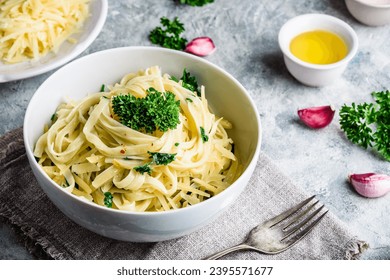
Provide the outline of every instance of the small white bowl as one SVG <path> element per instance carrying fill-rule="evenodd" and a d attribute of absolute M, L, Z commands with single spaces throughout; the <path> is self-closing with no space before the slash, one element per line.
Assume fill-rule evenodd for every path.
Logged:
<path fill-rule="evenodd" d="M 371 26 L 379 26 L 383 25 L 390 24 L 390 1 L 376 0 L 378 1 L 372 1 L 372 3 L 368 3 L 368 1 L 360 0 L 345 0 L 346 5 L 349 11 L 357 20 L 366 25 Z"/>
<path fill-rule="evenodd" d="M 291 75 L 305 85 L 316 87 L 329 85 L 341 76 L 350 61 L 356 53 L 358 48 L 358 38 L 355 32 L 348 24 L 341 20 L 332 16 L 321 14 L 306 14 L 292 18 L 284 24 L 280 30 L 278 39 L 279 41 L 279 45 L 283 53 L 286 66 Z M 311 31 L 314 30 L 326 30 L 334 33 L 340 36 L 345 42 L 348 48 L 348 53 L 345 58 L 335 63 L 322 65 L 305 62 L 293 55 L 290 50 L 290 44 L 292 39 L 304 32 Z"/>
<path fill-rule="evenodd" d="M 72 43 L 65 41 L 60 47 L 57 53 L 50 52 L 44 56 L 35 61 L 28 61 L 12 64 L 6 64 L 0 61 L 0 83 L 8 82 L 27 78 L 39 75 L 48 72 L 65 64 L 79 55 L 91 45 L 100 33 L 106 20 L 108 8 L 108 0 L 96 0 L 90 2 L 90 15 L 86 20 L 79 33 L 70 36 L 78 41 L 76 43 Z"/>
<path fill-rule="evenodd" d="M 150 47 L 126 47 L 97 52 L 74 61 L 61 68 L 48 78 L 39 88 L 31 99 L 25 114 L 24 127 L 24 141 L 29 162 L 37 181 L 50 199 L 60 210 L 75 222 L 88 229 L 104 236 L 125 241 L 142 242 L 155 242 L 179 237 L 190 233 L 211 222 L 223 212 L 239 195 L 243 191 L 253 172 L 260 152 L 261 136 L 260 119 L 255 105 L 247 91 L 238 81 L 225 71 L 204 59 L 182 52 L 167 49 Z M 49 177 L 37 163 L 33 155 L 33 151 L 36 141 L 43 132 L 44 125 L 48 123 L 52 114 L 60 103 L 64 102 L 64 97 L 75 100 L 79 100 L 88 94 L 98 91 L 101 84 L 113 84 L 126 74 L 147 68 L 154 65 L 161 65 L 162 71 L 178 77 L 185 68 L 198 78 L 198 82 L 206 86 L 206 95 L 210 106 L 217 115 L 224 117 L 233 123 L 233 129 L 229 131 L 229 135 L 233 140 L 244 168 L 242 175 L 231 185 L 221 193 L 207 200 L 195 205 L 180 209 L 161 212 L 131 212 L 103 207 L 87 201 L 67 192 L 53 181 Z"/>

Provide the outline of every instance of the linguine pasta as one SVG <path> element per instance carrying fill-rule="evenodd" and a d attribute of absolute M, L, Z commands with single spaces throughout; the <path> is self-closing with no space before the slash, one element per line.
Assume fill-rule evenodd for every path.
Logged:
<path fill-rule="evenodd" d="M 91 94 L 79 101 L 73 101 L 59 105 L 51 125 L 37 141 L 34 154 L 43 169 L 51 179 L 71 193 L 82 198 L 100 205 L 128 211 L 164 211 L 181 208 L 199 203 L 225 190 L 242 173 L 242 168 L 232 150 L 233 144 L 226 131 L 233 126 L 228 121 L 217 117 L 210 112 L 205 95 L 205 88 L 201 86 L 201 97 L 182 86 L 182 81 L 176 82 L 167 74 L 162 75 L 160 68 L 156 66 L 124 76 L 120 82 L 109 87 L 109 92 L 102 92 Z M 180 103 L 179 123 L 176 128 L 163 132 L 157 130 L 152 133 L 139 132 L 123 125 L 118 121 L 112 109 L 111 100 L 114 96 L 128 94 L 141 98 L 146 97 L 146 90 L 152 87 L 161 92 L 172 92 Z M 135 168 L 150 161 L 150 153 L 175 153 L 175 159 L 167 165 L 154 165 L 151 174 L 138 172 Z M 208 135 L 208 141 L 202 140 L 201 126 Z"/>

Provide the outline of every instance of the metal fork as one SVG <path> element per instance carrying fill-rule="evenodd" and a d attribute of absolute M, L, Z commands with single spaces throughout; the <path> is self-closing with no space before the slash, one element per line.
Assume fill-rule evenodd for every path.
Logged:
<path fill-rule="evenodd" d="M 204 260 L 210 260 L 217 259 L 225 255 L 238 250 L 254 250 L 266 254 L 277 254 L 284 251 L 294 245 L 311 231 L 329 211 L 323 206 L 316 208 L 315 206 L 319 203 L 318 199 L 314 201 L 315 196 L 312 196 L 292 208 L 265 222 L 252 229 L 244 242 L 240 244 L 224 250 L 215 254 L 209 256 Z"/>

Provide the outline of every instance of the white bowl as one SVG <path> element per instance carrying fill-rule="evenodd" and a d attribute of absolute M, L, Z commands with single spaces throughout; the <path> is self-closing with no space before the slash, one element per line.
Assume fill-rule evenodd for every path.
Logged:
<path fill-rule="evenodd" d="M 372 1 L 372 3 L 367 3 L 367 1 L 361 0 L 345 0 L 346 5 L 350 13 L 359 21 L 364 24 L 371 26 L 378 26 L 385 25 L 390 23 L 390 1 L 386 1 L 380 0 Z"/>
<path fill-rule="evenodd" d="M 63 65 L 76 57 L 90 46 L 99 34 L 103 27 L 107 16 L 108 5 L 107 0 L 93 0 L 90 5 L 90 17 L 85 22 L 81 29 L 81 32 L 71 36 L 78 41 L 75 43 L 63 42 L 56 54 L 51 52 L 35 61 L 29 61 L 13 64 L 5 64 L 0 61 L 0 83 L 8 82 L 40 75 Z"/>
<path fill-rule="evenodd" d="M 201 58 L 182 52 L 159 48 L 149 47 L 125 47 L 98 52 L 81 58 L 70 63 L 57 71 L 52 75 L 41 85 L 32 98 L 26 111 L 24 123 L 24 140 L 28 158 L 33 172 L 43 190 L 57 207 L 65 214 L 75 222 L 88 229 L 104 236 L 120 240 L 139 242 L 155 242 L 179 237 L 190 233 L 209 223 L 213 220 L 235 200 L 245 187 L 253 172 L 260 152 L 261 134 L 259 115 L 255 106 L 248 93 L 240 83 L 224 70 Z M 67 192 L 52 181 L 37 163 L 33 155 L 33 148 L 38 138 L 43 132 L 44 125 L 49 122 L 51 116 L 65 96 L 78 100 L 90 93 L 98 92 L 101 84 L 112 84 L 118 81 L 125 74 L 149 67 L 155 65 L 160 65 L 163 71 L 179 77 L 185 67 L 194 75 L 198 77 L 198 82 L 206 86 L 206 96 L 213 111 L 219 116 L 223 116 L 233 123 L 234 129 L 228 132 L 234 142 L 245 170 L 241 176 L 229 187 L 219 194 L 201 203 L 185 208 L 163 212 L 149 213 L 128 212 L 112 209 L 87 202 Z"/>
<path fill-rule="evenodd" d="M 358 39 L 356 34 L 354 31 L 348 24 L 341 20 L 332 16 L 321 14 L 306 14 L 292 18 L 284 24 L 280 30 L 278 38 L 280 47 L 283 53 L 286 66 L 291 75 L 303 84 L 316 87 L 329 85 L 341 76 L 350 61 L 356 53 L 358 48 Z M 292 54 L 290 50 L 290 44 L 292 39 L 303 32 L 311 31 L 314 30 L 326 30 L 334 33 L 340 36 L 346 42 L 348 49 L 348 53 L 345 58 L 335 63 L 323 65 L 304 62 Z"/>

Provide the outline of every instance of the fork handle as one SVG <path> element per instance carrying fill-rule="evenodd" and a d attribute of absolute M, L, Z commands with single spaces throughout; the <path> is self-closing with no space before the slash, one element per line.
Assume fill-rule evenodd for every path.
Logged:
<path fill-rule="evenodd" d="M 240 250 L 252 249 L 252 247 L 244 243 L 237 245 L 226 249 L 214 254 L 207 257 L 202 260 L 215 260 L 232 252 Z"/>

